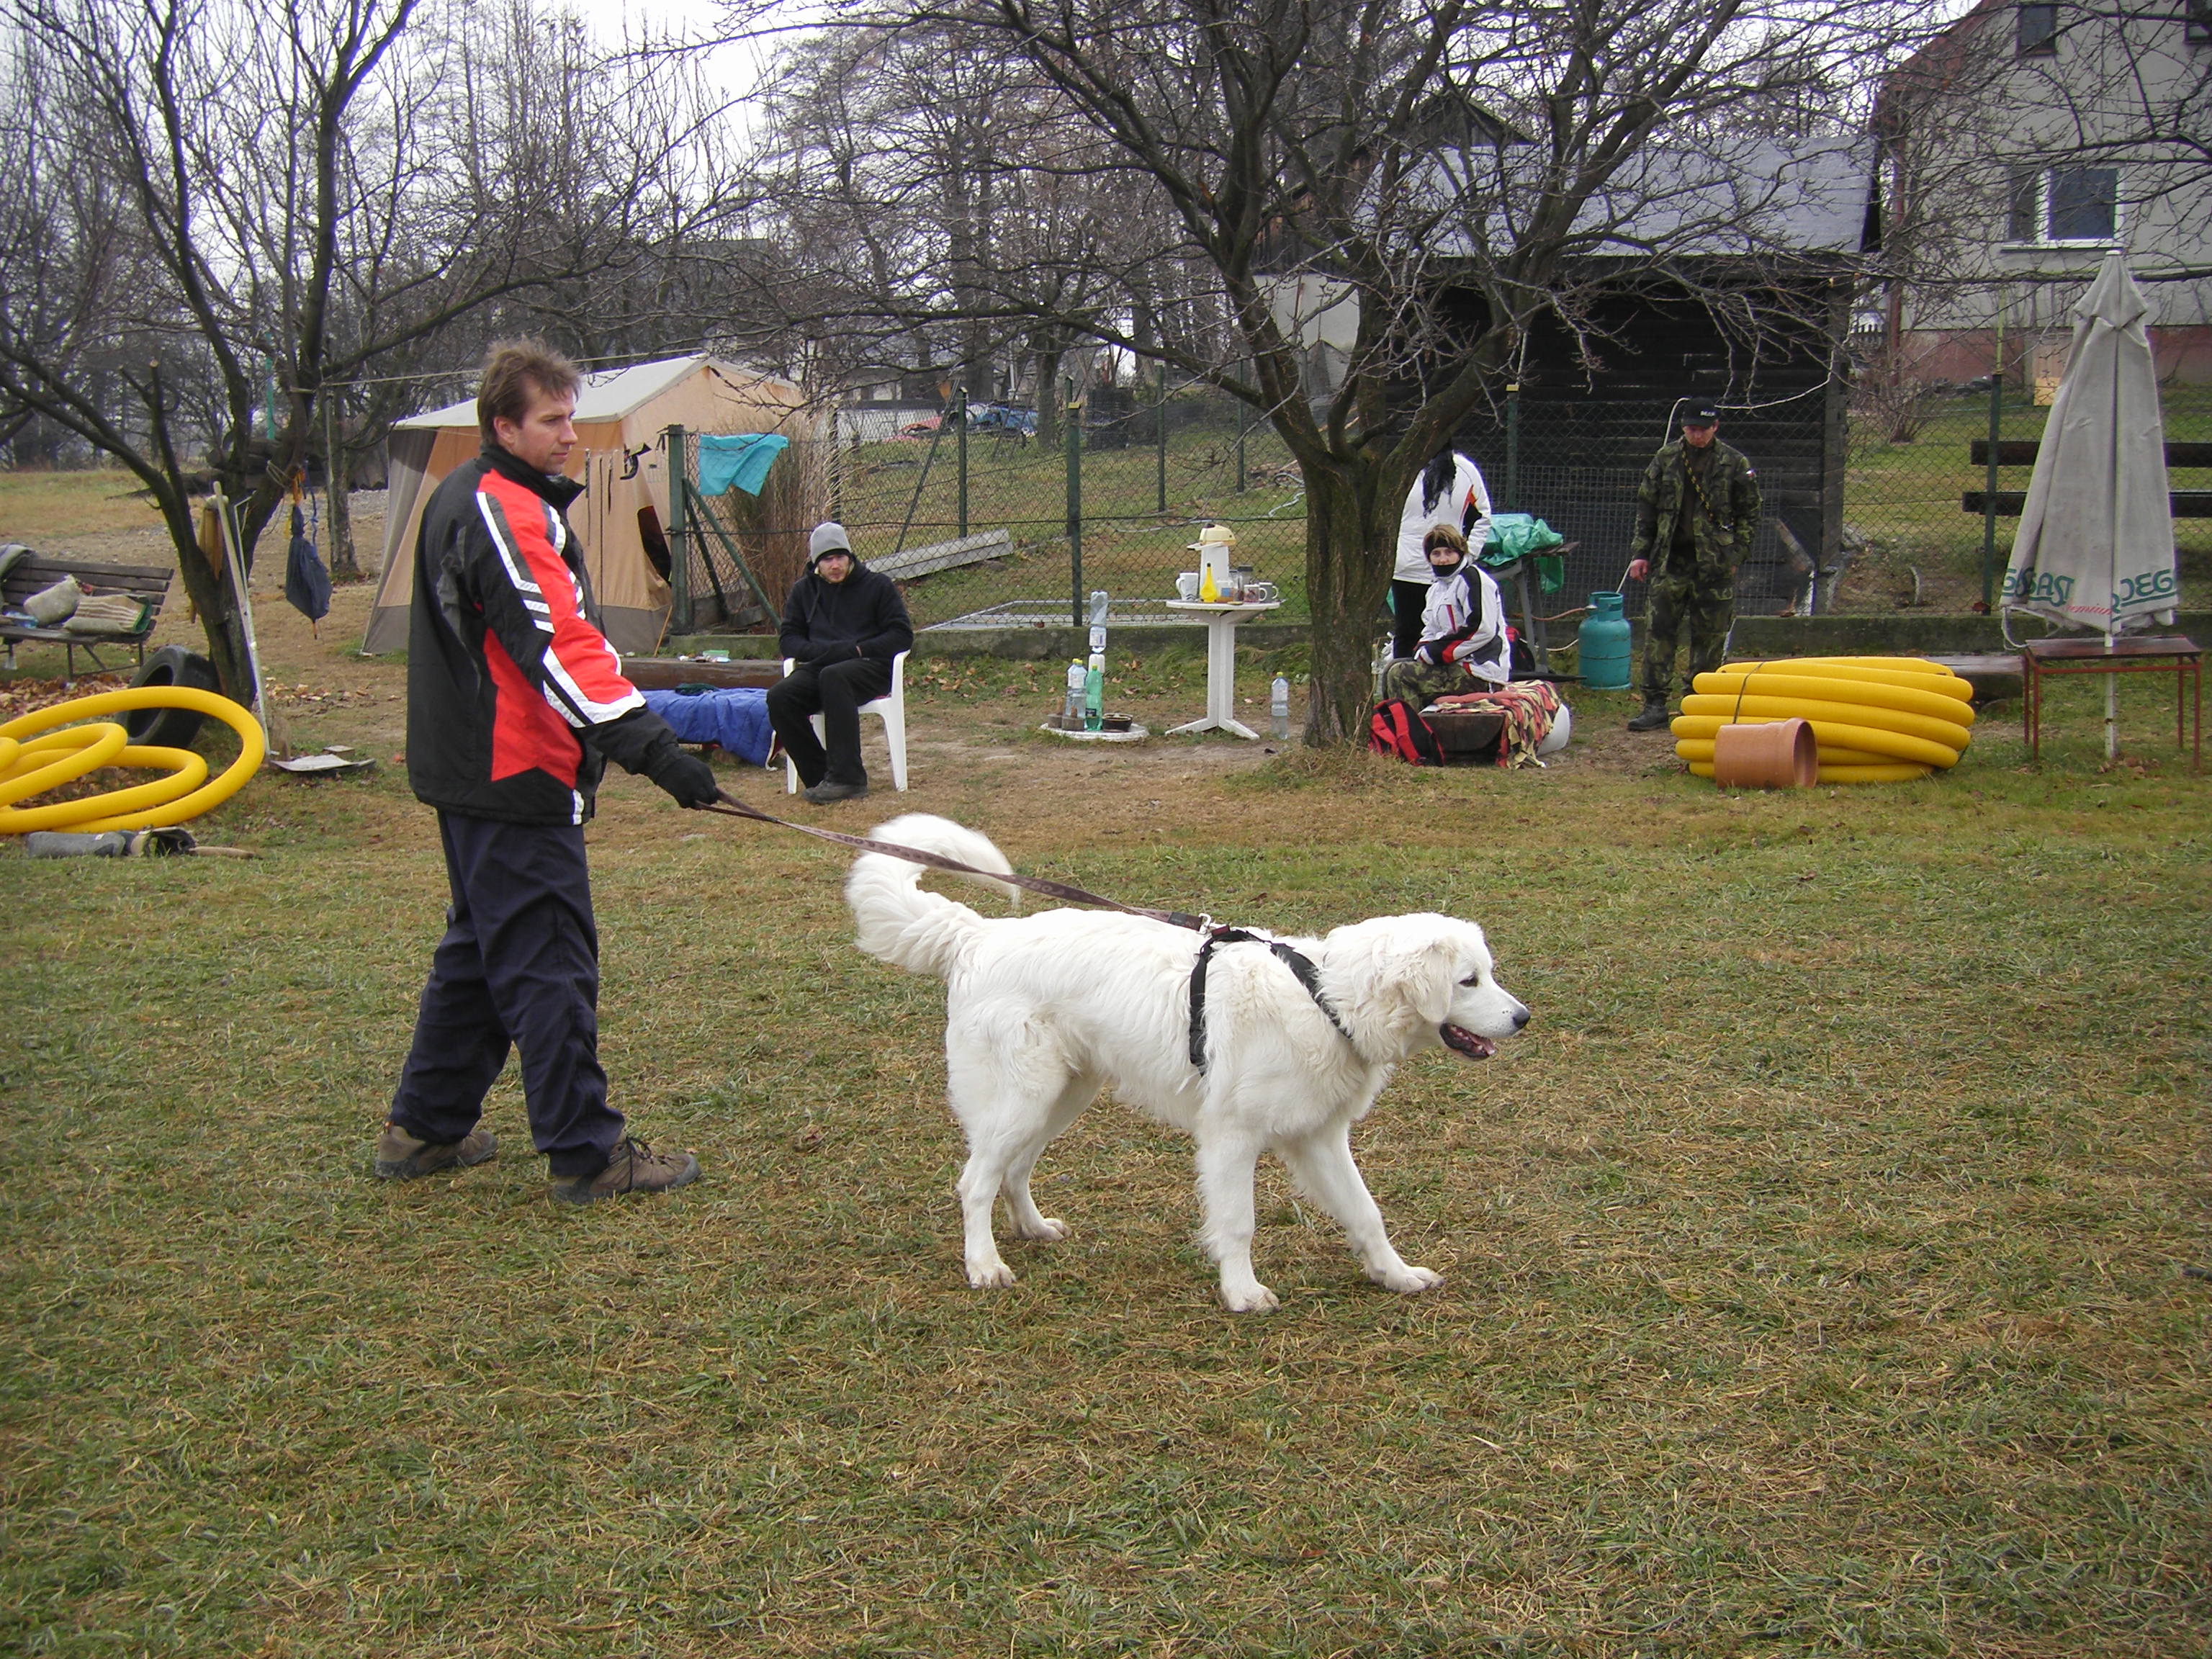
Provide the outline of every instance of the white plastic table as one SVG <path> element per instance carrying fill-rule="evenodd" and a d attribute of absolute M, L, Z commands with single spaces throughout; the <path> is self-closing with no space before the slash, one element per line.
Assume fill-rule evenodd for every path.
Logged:
<path fill-rule="evenodd" d="M 1212 604 L 1177 599 L 1165 602 L 1170 610 L 1203 613 L 1208 629 L 1206 712 L 1202 718 L 1170 729 L 1169 735 L 1197 732 L 1218 727 L 1249 740 L 1257 740 L 1261 735 L 1236 719 L 1234 712 L 1235 667 L 1234 650 L 1236 629 L 1240 623 L 1280 607 L 1280 600 L 1261 603 Z"/>

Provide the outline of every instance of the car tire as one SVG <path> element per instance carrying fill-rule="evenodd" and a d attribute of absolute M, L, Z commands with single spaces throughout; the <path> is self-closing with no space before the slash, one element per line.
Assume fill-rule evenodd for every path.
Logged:
<path fill-rule="evenodd" d="M 147 686 L 182 686 L 214 692 L 220 689 L 212 661 L 180 646 L 168 645 L 149 653 L 131 684 L 134 688 Z M 206 717 L 188 708 L 155 708 L 129 711 L 124 721 L 129 742 L 134 745 L 188 748 Z"/>

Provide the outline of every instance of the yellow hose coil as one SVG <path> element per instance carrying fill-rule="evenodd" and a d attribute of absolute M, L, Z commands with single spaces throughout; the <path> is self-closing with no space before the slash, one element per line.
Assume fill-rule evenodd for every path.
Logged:
<path fill-rule="evenodd" d="M 1718 672 L 1726 675 L 1754 672 L 1808 675 L 1816 678 L 1858 681 L 1868 684 L 1886 684 L 1923 690 L 1970 703 L 1973 696 L 1972 683 L 1945 670 L 1940 672 L 1867 667 L 1823 659 L 1793 659 L 1768 661 L 1734 661 L 1723 663 Z"/>
<path fill-rule="evenodd" d="M 1957 763 L 1960 749 L 1904 732 L 1822 719 L 1814 719 L 1799 714 L 1794 717 L 1808 718 L 1818 747 L 1855 750 L 1881 757 L 1883 763 L 1903 762 L 1946 768 Z M 1747 712 L 1743 720 L 1702 714 L 1682 715 L 1671 724 L 1677 738 L 1711 738 L 1722 725 L 1759 724 L 1793 715 L 1759 714 L 1754 717 Z"/>
<path fill-rule="evenodd" d="M 266 755 L 266 737 L 250 712 L 229 699 L 194 688 L 173 685 L 137 687 L 73 700 L 0 724 L 0 835 L 57 829 L 104 830 L 174 826 L 200 815 L 230 798 L 255 774 Z M 109 722 L 34 736 L 90 717 L 148 708 L 184 708 L 222 720 L 240 734 L 240 754 L 216 780 L 206 783 L 206 762 L 190 750 L 128 744 L 124 727 Z M 9 805 L 106 765 L 167 766 L 172 776 L 84 799 L 21 810 Z"/>
<path fill-rule="evenodd" d="M 1747 674 L 1723 672 L 1698 674 L 1692 682 L 1695 693 L 1733 696 L 1741 690 L 1753 696 L 1823 701 L 1865 706 L 1912 714 L 1966 728 L 1975 722 L 1972 704 L 1931 691 L 1900 686 L 1760 671 Z"/>
<path fill-rule="evenodd" d="M 1904 735 L 1947 750 L 1954 761 L 1967 744 L 1967 732 L 1954 723 L 1898 709 L 1803 697 L 1699 694 L 1683 699 L 1683 714 L 1731 717 L 1738 723 L 1754 723 L 1793 718 Z M 1874 746 L 1854 739 L 1826 738 L 1841 745 L 1863 748 Z M 1882 753 L 1895 752 L 1888 744 L 1882 744 Z"/>
<path fill-rule="evenodd" d="M 1818 744 L 1816 734 L 1816 757 L 1820 765 L 1879 765 L 1893 763 L 1888 757 L 1869 750 Z M 1674 746 L 1678 758 L 1692 763 L 1711 763 L 1714 760 L 1715 737 L 1683 737 Z M 1711 717 L 1695 717 L 1703 720 Z"/>
<path fill-rule="evenodd" d="M 1894 763 L 1855 765 L 1820 765 L 1817 769 L 1816 783 L 1828 785 L 1896 782 L 1911 781 L 1929 776 L 1932 769 L 1924 765 Z M 1714 769 L 1711 761 L 1691 763 L 1688 769 L 1692 775 L 1711 779 Z"/>

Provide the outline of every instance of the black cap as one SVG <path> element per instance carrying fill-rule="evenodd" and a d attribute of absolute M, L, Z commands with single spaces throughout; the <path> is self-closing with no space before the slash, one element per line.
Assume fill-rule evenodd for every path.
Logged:
<path fill-rule="evenodd" d="M 1698 425 L 1717 425 L 1719 419 L 1719 409 L 1711 399 L 1703 398 L 1688 398 L 1681 400 L 1682 407 L 1680 423 L 1685 426 Z"/>

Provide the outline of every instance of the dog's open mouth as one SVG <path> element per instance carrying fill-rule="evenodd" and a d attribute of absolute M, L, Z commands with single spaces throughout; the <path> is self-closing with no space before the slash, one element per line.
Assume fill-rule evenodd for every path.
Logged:
<path fill-rule="evenodd" d="M 1496 1054 L 1496 1045 L 1492 1041 L 1455 1024 L 1447 1023 L 1439 1026 L 1439 1036 L 1447 1048 L 1474 1059 L 1486 1059 Z"/>

